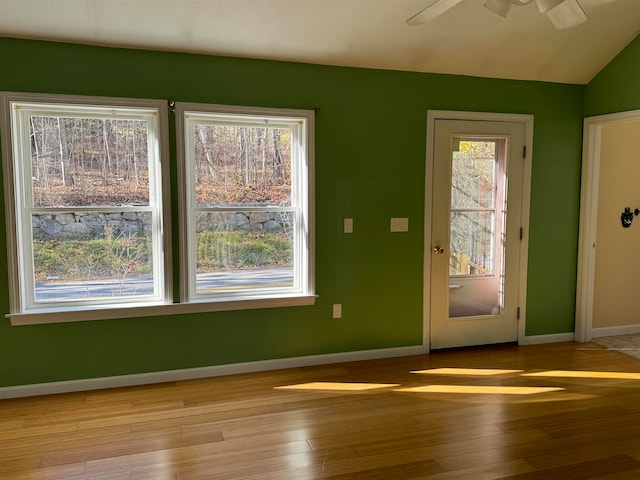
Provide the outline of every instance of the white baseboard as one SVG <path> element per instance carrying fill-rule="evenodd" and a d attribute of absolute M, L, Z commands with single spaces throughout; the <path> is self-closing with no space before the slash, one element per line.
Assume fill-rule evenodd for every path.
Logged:
<path fill-rule="evenodd" d="M 531 336 L 526 336 L 519 340 L 519 345 L 530 345 L 550 343 L 569 342 L 575 340 L 575 336 L 574 332 L 570 332 L 566 333 L 554 334 Z"/>
<path fill-rule="evenodd" d="M 607 336 L 611 336 L 631 334 L 640 333 L 640 324 L 636 324 L 634 325 L 630 325 L 611 327 L 592 328 L 591 333 L 591 337 L 594 338 Z"/>
<path fill-rule="evenodd" d="M 137 374 L 36 384 L 5 387 L 0 387 L 0 399 L 4 399 L 110 388 L 141 385 L 218 376 L 290 368 L 386 358 L 416 355 L 423 355 L 423 346 L 416 346 L 327 354 L 232 364 L 206 367 Z"/>

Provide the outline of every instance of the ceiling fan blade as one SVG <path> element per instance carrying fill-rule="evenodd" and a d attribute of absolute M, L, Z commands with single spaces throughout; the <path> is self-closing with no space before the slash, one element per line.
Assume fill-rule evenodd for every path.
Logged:
<path fill-rule="evenodd" d="M 507 17 L 510 10 L 512 4 L 511 0 L 487 0 L 484 6 L 493 12 L 505 18 Z"/>
<path fill-rule="evenodd" d="M 541 13 L 545 13 L 562 3 L 563 0 L 536 0 L 537 5 L 540 12 Z"/>
<path fill-rule="evenodd" d="M 584 11 L 576 0 L 565 0 L 555 7 L 550 9 L 546 13 L 556 29 L 565 29 L 574 27 L 586 21 L 587 17 Z"/>
<path fill-rule="evenodd" d="M 437 0 L 433 2 L 425 8 L 415 15 L 407 20 L 406 23 L 410 25 L 417 25 L 425 23 L 434 19 L 462 1 L 463 0 Z"/>

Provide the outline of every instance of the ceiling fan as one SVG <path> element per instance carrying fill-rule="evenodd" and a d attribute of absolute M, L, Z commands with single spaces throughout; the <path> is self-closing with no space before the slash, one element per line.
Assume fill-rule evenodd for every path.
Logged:
<path fill-rule="evenodd" d="M 546 14 L 556 29 L 565 29 L 577 26 L 587 20 L 587 16 L 577 0 L 535 0 L 540 13 Z M 418 13 L 407 20 L 406 23 L 410 25 L 417 25 L 429 22 L 447 11 L 463 0 L 431 0 L 430 4 Z M 523 6 L 532 3 L 534 0 L 486 0 L 484 6 L 493 12 L 501 16 L 506 18 L 512 6 Z"/>

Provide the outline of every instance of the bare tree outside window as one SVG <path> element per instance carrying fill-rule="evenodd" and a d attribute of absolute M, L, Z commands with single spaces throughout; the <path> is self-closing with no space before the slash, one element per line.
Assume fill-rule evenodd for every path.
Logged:
<path fill-rule="evenodd" d="M 33 181 L 33 203 L 37 207 L 86 206 L 108 206 L 132 204 L 149 205 L 147 134 L 147 123 L 142 121 L 89 118 L 32 116 L 30 120 L 31 130 L 31 165 Z"/>
<path fill-rule="evenodd" d="M 195 129 L 195 163 L 196 201 L 199 206 L 238 206 L 242 205 L 261 206 L 289 206 L 291 201 L 291 133 L 289 129 L 276 128 L 196 124 Z"/>

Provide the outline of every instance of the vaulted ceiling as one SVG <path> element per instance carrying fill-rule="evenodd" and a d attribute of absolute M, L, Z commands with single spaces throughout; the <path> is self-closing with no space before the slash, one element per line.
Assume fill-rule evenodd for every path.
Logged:
<path fill-rule="evenodd" d="M 513 8 L 506 19 L 483 7 L 484 0 L 464 0 L 431 22 L 416 26 L 406 25 L 406 20 L 435 1 L 433 0 L 0 0 L 0 36 L 51 40 L 99 45 L 153 49 L 346 66 L 583 84 L 587 82 L 640 32 L 640 0 L 578 0 L 589 20 L 573 29 L 556 30 L 546 16 L 540 14 L 534 2 Z"/>

